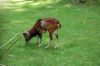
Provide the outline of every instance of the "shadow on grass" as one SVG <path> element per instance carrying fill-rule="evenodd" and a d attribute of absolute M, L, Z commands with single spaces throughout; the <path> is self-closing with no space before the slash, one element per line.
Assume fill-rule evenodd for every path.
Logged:
<path fill-rule="evenodd" d="M 0 9 L 0 47 L 3 45 L 4 35 L 5 32 L 6 34 L 6 30 L 7 30 L 5 25 L 4 25 L 7 21 L 8 23 L 8 19 L 6 19 L 5 15 L 6 17 L 6 13 L 3 12 L 3 9 Z M 0 48 L 0 61 L 2 60 L 2 54 L 5 49 Z"/>

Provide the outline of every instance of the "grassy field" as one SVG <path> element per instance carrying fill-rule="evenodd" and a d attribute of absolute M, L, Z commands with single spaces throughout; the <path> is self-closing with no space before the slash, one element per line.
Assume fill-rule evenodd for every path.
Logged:
<path fill-rule="evenodd" d="M 59 43 L 59 48 L 57 49 L 54 48 L 55 44 L 55 37 L 54 35 L 53 46 L 52 48 L 45 49 L 44 47 L 49 43 L 48 34 L 45 34 L 43 37 L 42 45 L 39 49 L 36 44 L 36 38 L 33 38 L 30 42 L 28 46 L 25 46 L 23 37 L 22 34 L 20 38 L 18 38 L 19 36 L 14 40 L 4 47 L 2 48 L 0 48 L 0 64 L 2 64 L 6 66 L 100 66 L 100 6 L 98 5 L 93 5 L 89 6 L 85 5 L 77 5 L 77 6 L 70 4 L 65 4 L 59 5 L 55 4 L 43 4 L 35 6 L 34 5 L 32 2 L 14 2 L 9 4 L 1 10 L 2 20 L 0 23 L 2 24 L 0 31 L 2 38 L 2 44 L 0 44 L 1 45 L 3 45 L 5 43 L 17 33 L 20 32 L 21 34 L 26 30 L 30 29 L 34 24 L 37 19 L 42 18 L 49 17 L 53 17 L 58 19 L 62 25 L 62 27 L 59 33 L 60 40 Z"/>

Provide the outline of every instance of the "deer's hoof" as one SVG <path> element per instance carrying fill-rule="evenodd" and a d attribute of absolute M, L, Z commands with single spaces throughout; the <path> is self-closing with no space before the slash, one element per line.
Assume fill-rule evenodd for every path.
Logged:
<path fill-rule="evenodd" d="M 49 48 L 49 46 L 46 46 L 45 49 Z"/>
<path fill-rule="evenodd" d="M 59 47 L 56 45 L 55 48 L 56 49 Z"/>

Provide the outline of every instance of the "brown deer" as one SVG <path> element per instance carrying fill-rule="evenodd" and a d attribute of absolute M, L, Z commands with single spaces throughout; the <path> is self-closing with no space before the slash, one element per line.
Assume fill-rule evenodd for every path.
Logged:
<path fill-rule="evenodd" d="M 23 33 L 23 35 L 25 38 L 26 43 L 28 43 L 32 38 L 33 37 L 37 36 L 38 38 L 38 39 L 37 43 L 40 48 L 42 38 L 42 34 L 46 32 L 50 33 L 49 34 L 50 40 L 50 44 L 49 44 L 44 48 L 48 48 L 50 46 L 51 48 L 52 42 L 52 38 L 53 40 L 52 34 L 55 33 L 57 41 L 57 43 L 55 47 L 56 48 L 58 48 L 58 32 L 61 27 L 61 25 L 57 19 L 53 18 L 46 18 L 42 19 L 38 19 L 35 24 L 30 30 Z"/>

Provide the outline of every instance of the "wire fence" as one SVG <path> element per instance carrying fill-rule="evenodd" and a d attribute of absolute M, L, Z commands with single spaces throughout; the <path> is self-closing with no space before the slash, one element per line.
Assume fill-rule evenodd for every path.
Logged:
<path fill-rule="evenodd" d="M 0 52 L 0 59 L 1 59 L 3 55 L 4 57 L 4 54 L 8 52 L 11 47 L 12 49 L 12 45 L 13 46 L 17 43 L 15 42 L 19 42 L 18 41 L 21 37 L 21 35 L 19 31 L 18 33 L 17 33 L 10 39 L 4 44 L 1 46 L 0 45 L 0 50 L 3 52 Z M 7 48 L 5 50 L 4 48 L 7 46 Z M 8 46 L 9 44 L 9 48 Z M 10 43 L 11 43 L 11 44 L 10 45 Z M 13 43 L 15 44 L 12 44 Z"/>
<path fill-rule="evenodd" d="M 8 44 L 17 37 L 20 33 L 16 33 L 13 37 L 4 44 L 1 46 L 0 45 L 0 49 L 7 45 Z"/>

